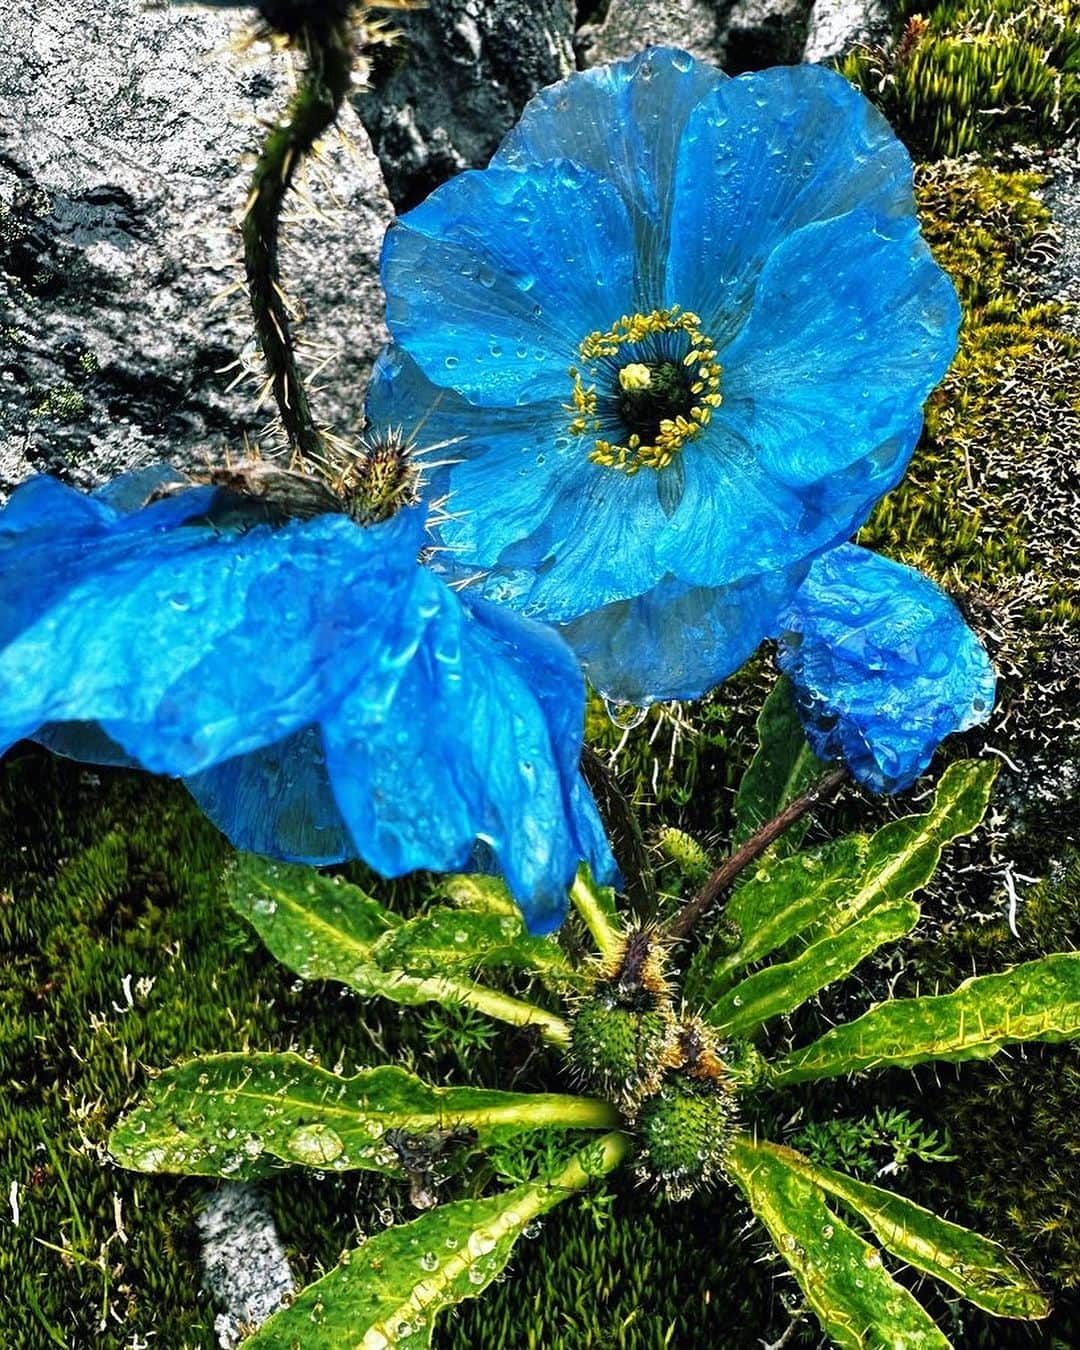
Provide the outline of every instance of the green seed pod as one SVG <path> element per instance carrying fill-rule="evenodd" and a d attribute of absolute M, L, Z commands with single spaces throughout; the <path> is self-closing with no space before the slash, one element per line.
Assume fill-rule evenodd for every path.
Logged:
<path fill-rule="evenodd" d="M 578 1076 L 588 1089 L 632 1112 L 642 1100 L 657 1090 L 666 1069 L 676 1062 L 677 1025 L 667 1006 L 640 1011 L 620 1006 L 608 993 L 583 999 L 572 1021 L 570 1055 Z"/>
<path fill-rule="evenodd" d="M 691 1080 L 680 1074 L 669 1076 L 659 1091 L 642 1104 L 636 1123 L 640 1146 L 636 1169 L 639 1180 L 660 1189 L 669 1200 L 681 1200 L 714 1183 L 723 1169 L 733 1128 L 735 1099 L 729 1087 L 715 1081 Z"/>

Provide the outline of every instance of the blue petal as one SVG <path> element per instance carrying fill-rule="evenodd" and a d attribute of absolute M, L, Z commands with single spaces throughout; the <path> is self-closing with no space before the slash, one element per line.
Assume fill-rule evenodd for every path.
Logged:
<path fill-rule="evenodd" d="M 553 401 L 522 408 L 477 409 L 454 392 L 436 390 L 402 348 L 392 345 L 379 357 L 367 401 L 367 416 L 374 425 L 407 425 L 422 418 L 423 440 L 434 443 L 455 442 L 434 454 L 452 462 L 427 476 L 426 495 L 433 500 L 448 494 L 448 518 L 438 523 L 438 537 L 462 575 L 488 572 L 482 583 L 485 596 L 544 621 L 558 622 L 591 607 L 632 596 L 650 588 L 665 572 L 655 553 L 668 521 L 658 499 L 656 477 L 650 472 L 631 477 L 589 462 L 587 441 L 566 435 L 567 412 Z"/>
<path fill-rule="evenodd" d="M 591 683 L 610 701 L 642 705 L 661 700 L 698 698 L 740 667 L 767 634 L 774 631 L 777 611 L 792 595 L 806 571 L 805 562 L 789 568 L 743 579 L 719 588 L 692 588 L 670 576 L 641 597 L 597 609 L 561 626 L 559 631 L 576 652 Z"/>
<path fill-rule="evenodd" d="M 853 545 L 844 545 L 818 558 L 781 622 L 777 662 L 795 685 L 797 702 L 809 742 L 820 759 L 843 758 L 858 781 L 876 792 L 894 793 L 910 785 L 928 765 L 943 738 L 987 720 L 993 704 L 996 678 L 985 651 L 950 599 L 919 572 Z"/>
<path fill-rule="evenodd" d="M 819 66 L 796 66 L 754 72 L 723 83 L 702 99 L 688 120 L 681 143 L 675 179 L 666 303 L 678 303 L 701 314 L 706 329 L 717 342 L 727 342 L 746 320 L 758 274 L 778 242 L 804 226 L 840 215 L 860 206 L 885 217 L 914 216 L 911 159 L 882 116 L 840 76 Z M 808 284 L 825 288 L 828 277 L 808 276 Z"/>
<path fill-rule="evenodd" d="M 751 316 L 723 355 L 725 400 L 719 418 L 753 443 L 764 471 L 783 485 L 800 489 L 852 465 L 906 429 L 914 431 L 913 416 L 946 370 L 955 350 L 961 312 L 952 283 L 934 262 L 913 218 L 885 219 L 862 209 L 803 229 L 774 250 L 756 288 Z M 876 484 L 875 497 L 892 485 L 904 468 L 904 459 L 890 456 L 889 474 Z"/>
<path fill-rule="evenodd" d="M 632 58 L 579 73 L 535 95 L 491 162 L 495 165 L 529 170 L 552 159 L 567 158 L 610 181 L 618 190 L 629 212 L 638 264 L 636 306 L 645 310 L 662 306 L 676 162 L 686 120 L 705 95 L 728 78 L 721 71 L 676 49 L 653 47 Z M 616 314 L 599 326 L 606 328 Z"/>
<path fill-rule="evenodd" d="M 442 186 L 387 231 L 382 264 L 388 327 L 434 383 L 451 386 L 475 404 L 508 406 L 546 399 L 567 401 L 570 390 L 569 367 L 574 363 L 579 342 L 591 329 L 605 329 L 632 304 L 634 272 L 633 241 L 626 212 L 615 189 L 592 172 L 558 160 L 526 174 L 504 169 L 462 173 Z"/>
<path fill-rule="evenodd" d="M 187 778 L 184 782 L 201 809 L 237 848 L 295 862 L 324 865 L 358 857 L 359 851 L 346 826 L 331 788 L 320 730 L 309 726 L 278 743 L 229 760 Z"/>

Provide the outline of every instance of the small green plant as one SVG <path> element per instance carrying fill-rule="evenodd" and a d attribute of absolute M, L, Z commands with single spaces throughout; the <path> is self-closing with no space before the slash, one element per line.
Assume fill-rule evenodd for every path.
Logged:
<path fill-rule="evenodd" d="M 373 1171 L 408 1182 L 420 1216 L 367 1239 L 250 1337 L 250 1347 L 427 1346 L 439 1311 L 478 1294 L 505 1269 L 517 1241 L 552 1207 L 577 1194 L 604 1223 L 613 1201 L 602 1180 L 623 1164 L 670 1200 L 726 1186 L 731 1223 L 740 1224 L 743 1200 L 767 1230 L 829 1338 L 839 1346 L 950 1344 L 917 1299 L 887 1269 L 882 1255 L 942 1282 L 980 1308 L 1003 1317 L 1039 1318 L 1049 1311 L 1044 1295 L 1001 1246 L 865 1179 L 903 1170 L 911 1158 L 945 1162 L 949 1143 L 900 1110 L 881 1110 L 867 1120 L 804 1126 L 787 1144 L 769 1140 L 780 1101 L 806 1083 L 938 1060 L 986 1059 L 1010 1044 L 1080 1037 L 1080 953 L 1058 954 L 965 982 L 948 994 L 887 1000 L 805 1044 L 786 1049 L 769 1029 L 881 948 L 910 932 L 920 917 L 917 899 L 949 841 L 975 828 L 988 806 L 995 765 L 964 760 L 946 769 L 925 812 L 797 852 L 780 836 L 742 872 L 721 913 L 728 936 L 719 955 L 705 942 L 688 965 L 669 936 L 680 929 L 679 916 L 645 927 L 622 918 L 611 894 L 580 875 L 571 897 L 597 951 L 583 959 L 571 939 L 531 938 L 500 881 L 481 877 L 442 878 L 418 913 L 406 918 L 339 877 L 241 855 L 230 864 L 227 895 L 277 958 L 305 979 L 335 980 L 366 997 L 460 1009 L 529 1031 L 564 1056 L 568 1079 L 589 1095 L 432 1086 L 402 1067 L 387 1065 L 344 1077 L 292 1053 L 208 1055 L 161 1073 L 112 1133 L 111 1152 L 127 1168 L 205 1176 L 258 1178 L 284 1167 Z M 775 775 L 774 764 L 805 760 L 777 698 L 760 723 L 765 741 L 737 799 L 741 830 L 751 842 L 767 836 L 778 813 L 791 814 L 792 774 Z M 441 1205 L 425 1170 L 457 1194 Z"/>

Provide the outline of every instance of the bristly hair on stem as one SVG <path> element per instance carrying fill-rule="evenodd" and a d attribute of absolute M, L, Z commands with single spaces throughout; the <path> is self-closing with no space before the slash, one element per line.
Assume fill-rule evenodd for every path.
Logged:
<path fill-rule="evenodd" d="M 243 224 L 244 259 L 256 332 L 268 368 L 272 390 L 292 453 L 304 459 L 325 457 L 324 437 L 315 422 L 297 362 L 289 308 L 281 285 L 278 253 L 282 205 L 300 163 L 335 119 L 351 84 L 353 61 L 352 32 L 348 15 L 335 13 L 331 19 L 305 26 L 291 36 L 306 58 L 306 68 L 299 87 L 284 116 L 269 132 L 255 168 Z"/>
<path fill-rule="evenodd" d="M 682 940 L 744 869 L 755 860 L 791 825 L 813 807 L 831 800 L 851 778 L 847 766 L 840 766 L 824 776 L 807 791 L 792 801 L 776 816 L 763 825 L 713 871 L 697 892 L 668 924 L 665 935 L 672 940 Z"/>

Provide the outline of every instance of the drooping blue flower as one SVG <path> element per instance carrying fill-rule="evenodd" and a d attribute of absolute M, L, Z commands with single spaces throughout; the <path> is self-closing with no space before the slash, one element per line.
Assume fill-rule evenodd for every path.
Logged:
<path fill-rule="evenodd" d="M 854 545 L 843 545 L 817 558 L 781 620 L 777 657 L 780 669 L 792 679 L 798 709 L 809 743 L 820 759 L 844 759 L 856 780 L 876 792 L 894 793 L 910 785 L 926 768 L 942 739 L 987 720 L 994 702 L 995 675 L 986 652 L 949 597 L 919 572 Z"/>
<path fill-rule="evenodd" d="M 535 97 L 486 170 L 460 174 L 407 214 L 386 235 L 383 268 L 393 346 L 379 364 L 368 405 L 373 423 L 410 423 L 426 412 L 432 439 L 461 438 L 431 489 L 449 494 L 450 517 L 441 531 L 458 568 L 477 575 L 485 595 L 562 628 L 596 685 L 611 697 L 638 702 L 699 695 L 739 666 L 764 637 L 817 554 L 850 537 L 879 497 L 901 478 L 920 430 L 922 405 L 954 353 L 960 313 L 954 290 L 918 234 L 908 155 L 879 114 L 837 74 L 815 66 L 772 69 L 732 79 L 676 50 L 653 48 L 635 58 L 578 74 Z"/>
<path fill-rule="evenodd" d="M 420 868 L 451 872 L 491 857 L 537 932 L 558 924 L 579 861 L 608 877 L 614 868 L 594 803 L 578 772 L 585 694 L 575 657 L 554 633 L 476 597 L 460 596 L 416 561 L 425 536 L 422 511 L 407 508 L 383 524 L 363 528 L 343 513 L 266 524 L 265 503 L 194 485 L 141 505 L 161 474 L 120 479 L 102 496 L 85 496 L 46 477 L 21 485 L 0 516 L 0 752 L 28 736 L 72 757 L 180 776 L 209 816 L 239 848 L 317 864 L 359 857 L 387 877 Z"/>

